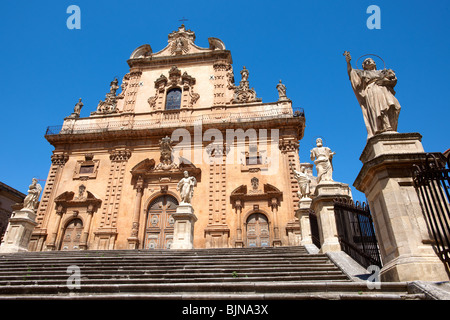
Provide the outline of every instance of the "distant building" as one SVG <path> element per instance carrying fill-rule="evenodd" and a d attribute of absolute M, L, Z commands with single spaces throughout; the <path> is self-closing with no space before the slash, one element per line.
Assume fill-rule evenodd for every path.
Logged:
<path fill-rule="evenodd" d="M 22 203 L 26 195 L 15 189 L 1 182 L 0 183 L 0 239 L 2 238 L 6 230 L 8 225 L 8 221 L 13 211 L 12 205 L 13 206 L 18 203 Z"/>

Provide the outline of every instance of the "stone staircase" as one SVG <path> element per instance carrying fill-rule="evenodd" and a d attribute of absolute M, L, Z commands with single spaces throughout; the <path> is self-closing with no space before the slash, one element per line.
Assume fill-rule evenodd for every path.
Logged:
<path fill-rule="evenodd" d="M 370 290 L 365 281 L 354 282 L 324 254 L 309 254 L 304 247 L 278 247 L 272 248 L 167 250 L 62 251 L 17 253 L 0 255 L 0 299 L 109 299 L 197 299 L 202 300 L 251 299 L 279 299 L 283 300 L 296 299 L 426 299 L 425 294 L 409 292 L 407 283 L 381 283 L 381 289 Z"/>

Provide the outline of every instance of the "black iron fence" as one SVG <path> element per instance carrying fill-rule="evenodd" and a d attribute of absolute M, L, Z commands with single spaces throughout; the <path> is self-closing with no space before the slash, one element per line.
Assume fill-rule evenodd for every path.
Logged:
<path fill-rule="evenodd" d="M 372 265 L 382 266 L 378 245 L 369 208 L 365 203 L 360 204 L 359 202 L 353 203 L 353 201 L 343 198 L 339 198 L 334 200 L 334 208 L 337 228 L 339 241 L 341 246 L 341 250 L 345 252 L 361 265 L 366 268 Z"/>
<path fill-rule="evenodd" d="M 414 182 L 429 229 L 433 237 L 435 247 L 439 257 L 445 264 L 448 270 L 450 270 L 450 208 L 449 204 L 450 200 L 449 192 L 450 186 L 450 155 L 446 158 L 440 154 L 427 154 L 426 161 L 420 165 L 415 165 L 414 178 Z"/>

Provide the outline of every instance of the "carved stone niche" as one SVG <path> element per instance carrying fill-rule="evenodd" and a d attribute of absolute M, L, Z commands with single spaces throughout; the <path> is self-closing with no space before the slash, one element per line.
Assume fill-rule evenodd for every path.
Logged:
<path fill-rule="evenodd" d="M 93 154 L 85 154 L 85 160 L 78 160 L 76 164 L 73 176 L 73 179 L 87 180 L 88 179 L 95 179 L 97 175 L 98 172 L 99 160 L 95 160 L 92 158 L 94 158 Z"/>
<path fill-rule="evenodd" d="M 161 111 L 165 110 L 167 93 L 173 89 L 177 89 L 181 90 L 181 98 L 180 109 L 192 109 L 193 107 L 200 97 L 198 93 L 194 92 L 193 88 L 196 83 L 196 79 L 184 72 L 183 74 L 175 65 L 168 72 L 169 76 L 168 78 L 162 74 L 155 82 L 155 88 L 156 90 L 155 95 L 148 98 L 148 101 L 151 111 Z M 176 109 L 172 112 L 175 112 L 179 109 Z"/>

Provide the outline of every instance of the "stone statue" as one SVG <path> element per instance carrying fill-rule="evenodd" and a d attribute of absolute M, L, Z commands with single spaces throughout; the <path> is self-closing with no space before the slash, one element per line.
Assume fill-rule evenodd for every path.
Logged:
<path fill-rule="evenodd" d="M 365 59 L 362 65 L 364 70 L 353 69 L 350 62 L 351 58 L 350 53 L 345 50 L 344 55 L 346 57 L 348 74 L 353 89 L 357 99 L 362 109 L 363 115 L 369 138 L 374 135 L 384 132 L 397 132 L 398 119 L 401 107 L 398 101 L 395 97 L 395 93 L 394 88 L 397 82 L 396 75 L 392 69 L 377 70 L 374 60 L 370 58 Z"/>
<path fill-rule="evenodd" d="M 83 105 L 82 100 L 80 97 L 79 100 L 77 104 L 76 104 L 74 108 L 74 112 L 73 114 L 77 117 L 81 116 L 80 115 L 81 109 L 82 108 L 84 104 Z"/>
<path fill-rule="evenodd" d="M 333 173 L 332 159 L 336 152 L 332 152 L 329 147 L 324 147 L 321 138 L 317 138 L 316 141 L 316 147 L 311 150 L 310 157 L 314 163 L 316 167 L 317 173 L 317 182 L 319 183 L 323 181 L 332 181 L 332 171 Z"/>
<path fill-rule="evenodd" d="M 249 73 L 248 68 L 247 70 L 245 66 L 244 66 L 242 71 L 240 72 L 241 76 L 241 81 L 248 81 Z"/>
<path fill-rule="evenodd" d="M 32 179 L 32 184 L 29 186 L 28 191 L 28 195 L 25 197 L 24 202 L 23 209 L 29 209 L 34 211 L 35 210 L 38 203 L 40 194 L 42 190 L 42 187 L 36 182 L 39 181 L 35 178 Z"/>
<path fill-rule="evenodd" d="M 310 185 L 311 181 L 306 172 L 306 168 L 305 167 L 301 167 L 300 172 L 294 169 L 294 168 L 291 162 L 290 165 L 292 173 L 293 171 L 294 177 L 297 181 L 298 182 L 299 190 L 297 193 L 299 199 L 308 199 L 310 194 Z"/>
<path fill-rule="evenodd" d="M 186 171 L 184 171 L 184 178 L 183 178 L 179 181 L 177 185 L 177 189 L 180 193 L 181 199 L 181 204 L 190 204 L 193 196 L 194 190 L 194 186 L 196 186 L 197 182 L 195 178 L 196 177 L 189 177 L 189 173 Z"/>
<path fill-rule="evenodd" d="M 286 86 L 283 84 L 282 83 L 280 79 L 279 82 L 276 87 L 276 88 L 278 91 L 279 96 L 279 100 L 285 100 L 287 98 L 286 95 Z"/>
<path fill-rule="evenodd" d="M 160 170 L 165 170 L 176 169 L 177 165 L 172 161 L 172 154 L 173 150 L 172 145 L 172 140 L 167 135 L 166 137 L 161 139 L 159 143 L 160 147 L 160 162 L 155 168 L 155 169 Z"/>
<path fill-rule="evenodd" d="M 116 77 L 110 84 L 110 95 L 112 96 L 116 96 L 116 92 L 119 88 L 118 84 L 118 80 Z"/>

